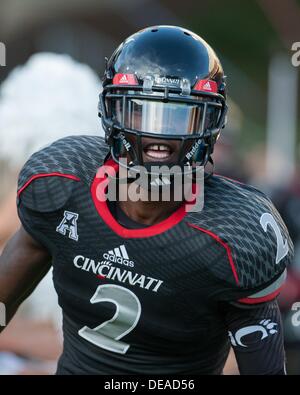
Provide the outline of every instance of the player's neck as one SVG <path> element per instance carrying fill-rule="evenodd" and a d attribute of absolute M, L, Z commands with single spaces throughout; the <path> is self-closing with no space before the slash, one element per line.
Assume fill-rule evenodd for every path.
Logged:
<path fill-rule="evenodd" d="M 146 225 L 153 225 L 162 221 L 170 216 L 182 203 L 180 202 L 167 202 L 161 201 L 163 202 L 140 201 L 134 202 L 130 200 L 125 201 L 119 201 L 119 206 L 128 217 L 135 222 L 140 223 Z"/>
<path fill-rule="evenodd" d="M 140 197 L 139 199 L 131 199 L 131 195 L 129 190 L 130 186 L 126 185 L 121 185 L 120 192 L 120 198 L 118 203 L 123 212 L 132 220 L 138 223 L 146 225 L 153 225 L 162 221 L 170 216 L 183 203 L 180 201 L 176 201 L 171 197 L 163 199 L 161 195 L 153 201 L 148 198 L 148 191 L 137 189 Z"/>

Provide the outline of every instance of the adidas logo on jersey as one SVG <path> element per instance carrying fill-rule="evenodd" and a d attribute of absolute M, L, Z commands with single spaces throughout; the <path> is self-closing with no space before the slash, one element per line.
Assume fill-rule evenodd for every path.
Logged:
<path fill-rule="evenodd" d="M 134 262 L 130 260 L 125 245 L 120 245 L 119 247 L 112 249 L 114 250 L 109 250 L 108 252 L 103 254 L 103 258 L 107 261 L 115 263 L 123 264 L 123 265 L 131 267 L 134 267 Z"/>

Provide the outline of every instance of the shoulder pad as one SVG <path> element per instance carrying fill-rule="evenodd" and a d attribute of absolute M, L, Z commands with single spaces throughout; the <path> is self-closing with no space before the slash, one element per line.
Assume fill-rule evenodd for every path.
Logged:
<path fill-rule="evenodd" d="M 108 152 L 108 147 L 102 137 L 98 136 L 70 136 L 56 141 L 50 145 L 33 154 L 26 163 L 20 173 L 18 184 L 18 191 L 34 176 L 42 174 L 50 174 L 55 173 L 71 175 L 77 177 L 83 182 L 89 184 L 95 175 L 97 168 L 101 166 Z"/>
<path fill-rule="evenodd" d="M 55 211 L 61 208 L 69 199 L 73 190 L 74 184 L 80 180 L 74 177 L 51 174 L 45 175 L 37 175 L 37 177 L 33 177 L 18 192 L 17 202 L 18 206 L 21 204 L 30 209 L 42 213 Z"/>
<path fill-rule="evenodd" d="M 211 269 L 215 277 L 230 286 L 221 298 L 239 300 L 245 303 L 257 303 L 274 298 L 279 292 L 285 278 L 285 269 L 292 259 L 293 255 L 293 245 L 287 229 L 278 212 L 270 200 L 263 193 L 252 187 L 226 179 L 220 176 L 213 176 L 205 183 L 204 192 L 204 209 L 200 212 L 187 214 L 187 221 L 213 237 L 226 249 L 228 261 L 220 261 L 219 267 Z M 228 269 L 230 265 L 233 276 L 228 277 Z M 227 265 L 223 270 L 221 266 Z"/>
<path fill-rule="evenodd" d="M 26 207 L 39 212 L 47 212 L 56 210 L 62 207 L 69 198 L 76 183 L 79 182 L 89 185 L 94 177 L 99 166 L 102 165 L 104 159 L 108 152 L 108 148 L 102 137 L 94 136 L 71 136 L 56 141 L 50 145 L 32 155 L 26 163 L 20 173 L 18 183 L 18 205 L 22 202 Z"/>

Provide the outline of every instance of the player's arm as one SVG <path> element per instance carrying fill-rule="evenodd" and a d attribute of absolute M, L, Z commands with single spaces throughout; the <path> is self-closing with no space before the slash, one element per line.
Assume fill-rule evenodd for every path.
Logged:
<path fill-rule="evenodd" d="M 36 241 L 21 227 L 19 231 L 9 240 L 0 257 L 0 301 L 5 305 L 6 313 L 6 325 L 12 317 L 23 300 L 27 298 L 36 286 L 48 271 L 51 265 L 51 259 L 47 250 Z M 0 332 L 5 328 L 0 326 Z"/>
<path fill-rule="evenodd" d="M 236 304 L 234 305 L 228 304 L 224 306 L 225 320 L 229 334 L 230 339 L 235 355 L 239 369 L 241 375 L 285 375 L 285 364 L 284 341 L 280 311 L 276 299 L 275 300 L 257 305 L 247 306 Z"/>
<path fill-rule="evenodd" d="M 80 179 L 72 173 L 73 168 L 64 163 L 62 154 L 69 138 L 59 140 L 32 155 L 23 167 L 19 175 L 17 201 L 18 214 L 22 227 L 8 243 L 0 259 L 0 301 L 6 305 L 7 321 L 12 317 L 20 304 L 34 289 L 50 268 L 51 264 L 51 258 L 56 252 L 56 244 L 49 236 L 48 232 L 51 227 L 49 219 L 57 210 L 62 209 L 70 197 L 74 186 Z M 61 159 L 66 167 L 59 166 Z"/>
<path fill-rule="evenodd" d="M 254 209 L 249 228 L 243 225 L 242 230 L 243 237 L 239 239 L 232 239 L 230 246 L 232 253 L 232 262 L 235 266 L 236 274 L 236 285 L 232 290 L 232 295 L 227 295 L 228 306 L 225 319 L 241 374 L 253 374 L 268 375 L 285 374 L 285 363 L 283 333 L 280 311 L 276 300 L 285 282 L 287 268 L 293 259 L 294 249 L 288 230 L 278 212 L 269 199 L 261 193 L 256 193 L 257 204 Z"/>

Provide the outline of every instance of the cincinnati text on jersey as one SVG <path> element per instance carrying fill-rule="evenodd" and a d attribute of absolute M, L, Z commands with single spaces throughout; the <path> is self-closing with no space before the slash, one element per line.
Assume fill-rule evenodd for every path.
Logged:
<path fill-rule="evenodd" d="M 141 288 L 155 292 L 157 292 L 160 287 L 164 281 L 157 279 L 130 271 L 112 266 L 111 262 L 106 261 L 96 262 L 95 260 L 85 257 L 81 255 L 77 255 L 73 261 L 75 267 L 88 272 L 92 272 L 97 275 L 101 278 L 105 278 L 128 284 L 135 286 L 139 286 Z"/>

